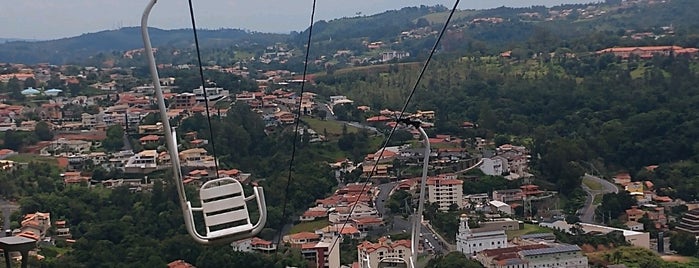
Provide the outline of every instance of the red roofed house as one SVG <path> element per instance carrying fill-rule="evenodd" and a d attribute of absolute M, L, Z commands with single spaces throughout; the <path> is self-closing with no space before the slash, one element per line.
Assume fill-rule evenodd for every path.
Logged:
<path fill-rule="evenodd" d="M 699 49 L 695 48 L 685 48 L 678 46 L 646 46 L 644 47 L 621 47 L 609 48 L 601 50 L 596 52 L 598 55 L 610 53 L 614 55 L 623 59 L 628 59 L 630 56 L 635 55 L 643 59 L 649 59 L 657 55 L 662 56 L 668 56 L 684 54 L 692 56 L 696 55 L 699 51 Z"/>
<path fill-rule="evenodd" d="M 322 205 L 317 206 L 306 211 L 300 216 L 299 221 L 303 222 L 306 221 L 314 221 L 320 218 L 326 218 L 328 217 L 327 213 L 328 213 L 326 208 L 322 207 Z"/>
<path fill-rule="evenodd" d="M 251 249 L 259 252 L 266 253 L 271 253 L 275 251 L 276 251 L 276 244 L 275 244 L 270 241 L 255 237 L 254 236 L 251 240 L 250 245 L 251 243 Z"/>
<path fill-rule="evenodd" d="M 62 176 L 66 185 L 77 184 L 87 183 L 89 181 L 89 177 L 87 177 L 81 176 L 81 172 L 66 172 L 62 174 Z"/>
<path fill-rule="evenodd" d="M 323 237 L 334 237 L 341 236 L 345 238 L 356 239 L 362 239 L 366 237 L 366 234 L 359 231 L 356 227 L 351 224 L 338 223 L 334 225 L 329 225 L 321 229 L 316 230 L 316 234 L 320 234 Z"/>
<path fill-rule="evenodd" d="M 299 233 L 287 235 L 283 237 L 283 241 L 292 245 L 292 247 L 299 247 L 304 244 L 308 243 L 312 243 L 320 241 L 320 235 L 315 233 L 309 232 L 301 232 Z"/>
<path fill-rule="evenodd" d="M 10 149 L 0 149 L 0 160 L 3 160 L 11 156 L 19 154 L 17 152 Z"/>
<path fill-rule="evenodd" d="M 384 222 L 382 218 L 378 217 L 362 217 L 364 218 L 360 218 L 352 219 L 353 224 L 361 231 L 367 231 L 376 227 L 384 226 Z"/>
<path fill-rule="evenodd" d="M 613 177 L 614 181 L 615 184 L 619 184 L 623 186 L 626 186 L 631 183 L 631 177 L 629 173 L 623 172 L 622 173 L 618 173 L 617 175 Z"/>
<path fill-rule="evenodd" d="M 146 135 L 148 136 L 141 137 L 139 140 L 140 144 L 145 146 L 146 145 L 157 144 L 160 140 L 160 136 L 156 135 Z"/>
<path fill-rule="evenodd" d="M 197 268 L 191 264 L 188 263 L 183 260 L 175 260 L 177 261 L 170 262 L 167 267 L 170 268 Z"/>
<path fill-rule="evenodd" d="M 378 243 L 372 243 L 368 241 L 364 241 L 359 245 L 357 246 L 358 252 L 359 267 L 378 267 L 379 262 L 380 263 L 390 264 L 388 266 L 409 265 L 411 256 L 411 240 L 404 240 L 392 241 L 386 237 L 380 237 Z"/>
<path fill-rule="evenodd" d="M 633 221 L 638 222 L 646 213 L 646 212 L 642 210 L 637 208 L 636 206 L 632 206 L 632 208 L 631 209 L 627 209 L 626 212 L 627 220 L 629 221 Z"/>
<path fill-rule="evenodd" d="M 37 212 L 32 214 L 26 214 L 23 219 L 21 223 L 21 231 L 19 235 L 28 238 L 39 240 L 43 239 L 47 231 L 51 226 L 50 213 Z"/>

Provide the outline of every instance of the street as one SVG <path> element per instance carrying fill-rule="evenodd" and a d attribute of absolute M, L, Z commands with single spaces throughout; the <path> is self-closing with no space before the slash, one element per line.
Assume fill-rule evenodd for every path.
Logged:
<path fill-rule="evenodd" d="M 3 221 L 3 226 L 1 231 L 0 229 L 0 237 L 4 237 L 5 235 L 5 230 L 10 229 L 10 222 L 11 224 L 10 218 L 13 212 L 19 209 L 19 206 L 3 199 L 0 199 L 0 211 L 2 211 Z"/>
<path fill-rule="evenodd" d="M 383 215 L 384 219 L 387 223 L 386 229 L 386 233 L 403 233 L 404 231 L 409 234 L 411 231 L 411 224 L 410 219 L 405 219 L 401 216 L 396 216 L 390 217 L 385 207 L 385 203 L 394 187 L 397 185 L 397 182 L 392 182 L 378 185 L 379 191 L 375 202 L 375 206 L 380 214 Z M 433 248 L 435 254 L 442 253 L 446 253 L 450 250 L 443 248 L 443 242 L 428 228 L 423 223 L 421 225 L 422 243 L 426 239 Z M 382 229 L 380 233 L 384 233 Z M 429 250 L 425 247 L 425 251 Z M 425 245 L 426 247 L 430 246 Z"/>
<path fill-rule="evenodd" d="M 597 207 L 594 203 L 594 199 L 596 195 L 601 194 L 614 193 L 618 193 L 619 188 L 610 182 L 595 176 L 586 174 L 582 178 L 591 180 L 602 185 L 605 188 L 602 190 L 593 190 L 588 187 L 583 182 L 582 186 L 583 190 L 587 193 L 587 196 L 584 207 L 582 209 L 582 214 L 580 220 L 585 223 L 595 223 L 594 219 L 595 211 Z"/>

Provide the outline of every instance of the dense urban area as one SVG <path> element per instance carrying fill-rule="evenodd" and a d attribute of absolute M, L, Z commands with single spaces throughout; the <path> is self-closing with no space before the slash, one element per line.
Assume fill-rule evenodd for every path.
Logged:
<path fill-rule="evenodd" d="M 0 44 L 0 240 L 0 249 L 7 249 L 5 238 L 19 238 L 31 245 L 26 250 L 0 251 L 11 264 L 27 263 L 31 267 L 407 267 L 416 253 L 419 267 L 699 267 L 699 142 L 699 119 L 695 116 L 699 103 L 699 23 L 695 19 L 699 2 L 692 0 L 609 0 L 594 4 L 456 11 L 420 84 L 414 83 L 451 10 L 441 6 L 421 6 L 314 23 L 311 43 L 307 43 L 309 30 L 280 35 L 230 29 L 202 30 L 202 80 L 190 30 L 151 30 L 169 124 L 175 127 L 179 161 L 188 198 L 196 202 L 201 184 L 219 177 L 232 177 L 248 189 L 261 185 L 266 197 L 267 221 L 258 236 L 219 246 L 198 246 L 186 232 L 163 126 L 138 28 L 123 28 L 50 41 L 11 41 Z M 411 250 L 411 220 L 422 190 L 426 197 L 416 250 Z M 427 153 L 419 129 L 397 122 L 398 117 L 420 120 L 432 148 Z M 421 189 L 423 160 L 429 158 L 425 189 Z M 400 113 L 414 84 L 416 90 L 404 113 Z M 260 216 L 254 205 L 249 205 L 253 219 Z"/>

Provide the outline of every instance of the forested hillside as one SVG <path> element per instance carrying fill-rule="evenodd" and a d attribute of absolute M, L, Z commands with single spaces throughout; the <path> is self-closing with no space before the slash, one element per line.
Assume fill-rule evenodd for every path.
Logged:
<path fill-rule="evenodd" d="M 625 62 L 609 55 L 578 58 L 555 57 L 546 59 L 512 60 L 493 57 L 443 57 L 433 62 L 424 81 L 419 87 L 410 109 L 436 110 L 436 132 L 466 135 L 472 137 L 476 135 L 503 135 L 530 142 L 537 156 L 534 160 L 541 177 L 556 183 L 562 192 L 570 192 L 579 185 L 578 173 L 582 172 L 573 161 L 593 161 L 607 167 L 611 171 L 624 170 L 636 171 L 647 165 L 672 163 L 678 161 L 694 161 L 699 154 L 699 146 L 693 138 L 699 136 L 699 123 L 692 110 L 699 106 L 699 92 L 696 88 L 697 78 L 696 60 L 685 57 L 657 57 L 652 60 L 632 59 Z M 414 81 L 417 69 L 395 66 L 385 73 L 351 72 L 317 78 L 318 90 L 323 95 L 344 94 L 356 101 L 358 105 L 368 105 L 377 110 L 382 108 L 399 109 Z M 677 190 L 676 196 L 694 200 L 699 189 L 691 182 Z M 474 130 L 461 129 L 460 124 L 465 121 L 477 122 L 481 128 Z M 668 178 L 658 178 L 660 186 L 678 186 L 678 182 L 669 183 Z"/>

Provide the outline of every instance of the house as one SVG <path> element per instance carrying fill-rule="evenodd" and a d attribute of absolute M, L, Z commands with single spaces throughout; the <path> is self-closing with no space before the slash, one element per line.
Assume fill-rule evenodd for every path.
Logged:
<path fill-rule="evenodd" d="M 127 162 L 124 166 L 126 173 L 137 173 L 146 174 L 156 170 L 158 166 L 157 163 L 158 154 L 156 150 L 144 150 L 129 158 Z"/>
<path fill-rule="evenodd" d="M 643 224 L 636 221 L 627 221 L 625 224 L 629 230 L 636 231 L 642 231 L 644 230 L 644 226 Z"/>
<path fill-rule="evenodd" d="M 491 212 L 496 213 L 503 213 L 509 215 L 513 214 L 512 208 L 511 206 L 503 202 L 497 200 L 493 200 L 488 203 Z"/>
<path fill-rule="evenodd" d="M 524 195 L 521 189 L 509 189 L 505 190 L 497 190 L 493 191 L 492 196 L 492 200 L 495 200 L 503 202 L 511 202 L 522 201 L 524 197 Z"/>
<path fill-rule="evenodd" d="M 197 268 L 193 265 L 188 263 L 183 260 L 176 260 L 176 261 L 169 262 L 167 267 L 170 268 Z"/>
<path fill-rule="evenodd" d="M 632 56 L 637 56 L 643 59 L 649 59 L 655 56 L 664 56 L 685 55 L 694 56 L 699 53 L 699 49 L 695 48 L 685 48 L 678 46 L 644 46 L 640 47 L 621 47 L 609 48 L 601 50 L 595 53 L 599 55 L 606 54 L 612 54 L 617 57 L 621 57 L 623 59 L 627 59 Z"/>
<path fill-rule="evenodd" d="M 482 158 L 482 164 L 478 167 L 484 174 L 494 176 L 499 176 L 508 171 L 509 171 L 508 162 L 506 158 L 499 156 L 488 158 Z"/>
<path fill-rule="evenodd" d="M 85 176 L 81 176 L 81 172 L 66 172 L 62 174 L 62 175 L 64 182 L 67 185 L 78 184 L 76 185 L 88 184 L 90 178 Z"/>
<path fill-rule="evenodd" d="M 317 219 L 323 218 L 327 218 L 329 216 L 327 215 L 328 211 L 327 208 L 325 208 L 319 205 L 319 206 L 311 208 L 310 208 L 301 215 L 299 219 L 301 221 L 314 221 Z"/>
<path fill-rule="evenodd" d="M 637 206 L 632 206 L 632 208 L 626 210 L 626 216 L 628 221 L 638 222 L 646 213 L 646 212 L 640 209 L 639 210 Z"/>
<path fill-rule="evenodd" d="M 197 105 L 197 102 L 196 95 L 192 93 L 188 93 L 184 92 L 186 93 L 181 93 L 173 96 L 173 98 L 171 106 L 173 109 L 190 109 Z"/>
<path fill-rule="evenodd" d="M 293 124 L 295 121 L 296 116 L 293 114 L 289 112 L 283 111 L 281 111 L 274 114 L 275 119 L 281 123 L 282 124 Z"/>
<path fill-rule="evenodd" d="M 36 213 L 24 215 L 20 225 L 20 231 L 19 236 L 21 236 L 39 241 L 43 239 L 51 225 L 50 213 L 35 212 Z"/>
<path fill-rule="evenodd" d="M 275 244 L 270 241 L 255 237 L 252 237 L 250 243 L 251 249 L 258 252 L 265 253 L 273 253 L 277 249 Z"/>
<path fill-rule="evenodd" d="M 352 219 L 352 223 L 355 227 L 361 231 L 366 231 L 382 226 L 384 226 L 384 222 L 382 218 L 378 217 L 366 217 L 362 218 L 358 218 Z"/>
<path fill-rule="evenodd" d="M 699 236 L 699 209 L 693 209 L 686 212 L 682 217 L 682 218 L 675 228 L 679 231 L 683 231 L 691 234 L 695 236 Z"/>
<path fill-rule="evenodd" d="M 411 262 L 410 260 L 412 256 L 411 245 L 411 240 L 403 240 L 393 241 L 385 236 L 380 238 L 377 243 L 372 243 L 368 241 L 364 241 L 357 246 L 359 267 L 382 267 L 378 264 L 382 263 L 386 265 L 384 267 L 408 265 L 408 268 Z"/>
<path fill-rule="evenodd" d="M 156 145 L 158 144 L 160 140 L 160 136 L 156 135 L 147 135 L 140 138 L 139 137 L 139 141 L 143 146 Z"/>
<path fill-rule="evenodd" d="M 60 239 L 71 239 L 72 235 L 70 231 L 70 228 L 67 227 L 67 222 L 64 220 L 60 220 L 55 222 L 56 228 L 55 235 Z"/>
<path fill-rule="evenodd" d="M 163 133 L 163 126 L 161 122 L 159 122 L 154 125 L 139 125 L 138 128 L 138 134 L 152 134 Z"/>
<path fill-rule="evenodd" d="M 366 236 L 366 234 L 361 232 L 361 231 L 351 224 L 338 223 L 336 224 L 332 224 L 320 229 L 316 230 L 315 233 L 320 235 L 324 238 L 333 237 L 340 237 L 354 239 L 364 239 Z"/>
<path fill-rule="evenodd" d="M 287 235 L 283 237 L 283 241 L 292 245 L 292 247 L 299 247 L 304 244 L 318 242 L 320 241 L 321 235 L 311 232 L 301 232 L 299 233 Z"/>
<path fill-rule="evenodd" d="M 374 217 L 378 216 L 378 212 L 375 207 L 371 207 L 367 204 L 363 203 L 355 203 L 350 205 L 337 207 L 330 209 L 329 220 L 332 223 L 340 223 L 345 221 L 349 219 L 356 219 L 368 217 Z"/>
<path fill-rule="evenodd" d="M 203 102 L 208 99 L 210 101 L 216 101 L 220 100 L 229 96 L 229 91 L 225 89 L 218 87 L 207 87 L 205 93 L 203 89 L 201 85 L 200 87 L 193 90 L 194 96 L 195 94 L 196 101 L 201 102 Z M 206 100 L 204 95 L 205 95 L 206 93 Z"/>
<path fill-rule="evenodd" d="M 619 173 L 613 177 L 614 183 L 617 184 L 624 186 L 624 187 L 631 183 L 631 177 L 629 173 L 625 172 L 620 172 L 622 173 Z"/>
<path fill-rule="evenodd" d="M 15 151 L 10 149 L 0 149 L 0 160 L 3 160 L 7 158 L 19 154 Z"/>

